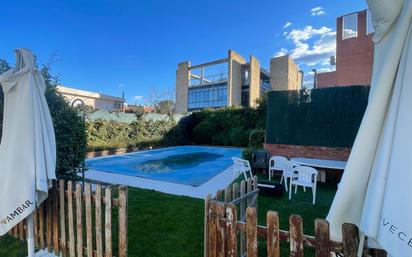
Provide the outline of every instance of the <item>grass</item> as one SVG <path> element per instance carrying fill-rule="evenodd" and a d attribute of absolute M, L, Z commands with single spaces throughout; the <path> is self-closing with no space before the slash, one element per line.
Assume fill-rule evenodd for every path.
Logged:
<path fill-rule="evenodd" d="M 172 257 L 199 257 L 203 255 L 203 213 L 204 204 L 203 200 L 186 197 L 170 195 L 143 189 L 129 188 L 128 230 L 129 257 L 161 257 L 165 256 Z M 293 195 L 293 200 L 289 201 L 286 192 L 282 198 L 267 197 L 260 195 L 258 201 L 258 223 L 262 225 L 266 224 L 266 211 L 275 210 L 279 213 L 281 229 L 288 230 L 288 217 L 292 214 L 300 214 L 304 220 L 303 228 L 305 234 L 313 235 L 315 218 L 325 218 L 328 211 L 336 190 L 335 186 L 319 184 L 316 205 L 312 205 L 312 196 L 310 188 L 305 194 L 301 188 L 297 195 Z M 8 236 L 0 237 L 0 257 L 21 257 L 26 256 L 26 245 Z M 259 239 L 259 256 L 265 256 L 266 250 L 266 243 L 264 239 Z M 288 245 L 282 244 L 282 256 L 288 256 Z M 305 256 L 314 256 L 313 251 L 306 250 Z M 262 182 L 266 180 L 262 175 L 258 180 Z"/>
<path fill-rule="evenodd" d="M 7 235 L 0 237 L 0 257 L 20 257 L 27 256 L 27 248 L 26 244 L 8 235 Z"/>
<path fill-rule="evenodd" d="M 292 200 L 288 200 L 288 193 L 285 191 L 282 198 L 267 197 L 260 195 L 258 199 L 258 223 L 261 225 L 266 225 L 266 214 L 268 210 L 273 210 L 278 212 L 279 216 L 280 229 L 285 230 L 289 230 L 289 216 L 292 214 L 300 215 L 303 219 L 303 228 L 304 234 L 310 235 L 314 235 L 314 221 L 318 218 L 325 218 L 328 212 L 336 191 L 336 186 L 322 183 L 318 183 L 316 204 L 312 206 L 312 193 L 311 189 L 307 189 L 305 193 L 301 187 L 300 187 L 297 194 L 292 194 Z M 259 239 L 259 256 L 266 256 L 266 240 L 262 239 Z M 289 246 L 286 242 L 281 245 L 281 256 L 289 256 Z M 315 256 L 313 249 L 305 249 L 305 257 L 310 257 Z M 267 177 L 259 176 L 258 183 L 267 182 Z"/>

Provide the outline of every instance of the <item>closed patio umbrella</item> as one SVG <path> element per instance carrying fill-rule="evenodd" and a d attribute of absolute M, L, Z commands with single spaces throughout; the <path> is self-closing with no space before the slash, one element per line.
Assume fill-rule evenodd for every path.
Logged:
<path fill-rule="evenodd" d="M 35 58 L 29 50 L 23 49 L 16 49 L 16 55 L 17 59 L 15 68 L 0 75 L 0 83 L 4 92 L 5 99 L 4 104 L 3 131 L 0 149 L 0 235 L 3 235 L 25 218 L 28 217 L 28 234 L 29 256 L 34 254 L 32 213 L 39 204 L 47 198 L 51 179 L 55 179 L 56 152 L 55 143 L 55 137 L 51 118 L 45 97 L 45 82 L 40 72 L 35 66 Z"/>
<path fill-rule="evenodd" d="M 412 190 L 412 170 L 411 166 L 412 154 L 412 27 L 412 0 L 367 0 L 370 9 L 375 30 L 374 40 L 375 44 L 375 50 L 372 81 L 369 103 L 357 136 L 343 176 L 327 218 L 331 227 L 331 237 L 337 240 L 341 239 L 341 225 L 346 222 L 358 225 L 362 234 L 368 237 L 368 242 L 377 243 L 393 257 L 412 257 Z"/>

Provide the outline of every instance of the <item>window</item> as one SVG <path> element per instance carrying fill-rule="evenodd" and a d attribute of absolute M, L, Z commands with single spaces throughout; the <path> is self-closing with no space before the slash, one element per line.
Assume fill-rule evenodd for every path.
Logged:
<path fill-rule="evenodd" d="M 366 33 L 369 34 L 374 33 L 374 29 L 372 20 L 372 16 L 370 11 L 368 8 L 367 13 L 367 26 L 366 30 L 367 28 Z"/>
<path fill-rule="evenodd" d="M 115 108 L 121 108 L 122 104 L 122 102 L 116 101 L 114 105 Z"/>
<path fill-rule="evenodd" d="M 206 108 L 211 107 L 213 108 L 227 106 L 227 87 L 226 83 L 221 83 L 221 84 L 210 86 L 194 88 L 189 89 L 188 96 L 188 107 L 189 111 L 197 110 Z"/>
<path fill-rule="evenodd" d="M 342 29 L 343 36 L 342 34 L 343 39 L 347 39 L 355 37 L 357 37 L 357 18 L 358 14 L 356 13 L 352 14 L 350 14 L 343 17 L 343 31 Z"/>

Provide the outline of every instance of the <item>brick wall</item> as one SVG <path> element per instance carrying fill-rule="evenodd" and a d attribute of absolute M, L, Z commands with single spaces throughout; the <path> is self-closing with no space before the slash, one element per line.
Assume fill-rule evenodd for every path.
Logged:
<path fill-rule="evenodd" d="M 336 77 L 336 72 L 334 71 L 332 72 L 326 72 L 317 74 L 317 88 L 323 88 L 332 86 L 336 85 L 337 82 Z"/>
<path fill-rule="evenodd" d="M 373 33 L 367 35 L 367 11 L 365 10 L 357 13 L 357 37 L 345 39 L 342 36 L 343 16 L 337 18 L 336 27 L 336 72 L 332 73 L 317 73 L 317 84 L 319 88 L 335 86 L 367 85 L 371 85 L 371 81 L 374 53 L 374 44 L 372 40 Z"/>
<path fill-rule="evenodd" d="M 331 160 L 339 160 L 346 161 L 349 157 L 350 152 L 351 148 L 326 147 L 318 146 L 307 146 L 297 145 L 275 144 L 264 144 L 264 149 L 268 150 L 271 155 L 277 155 L 284 156 L 288 158 L 300 157 L 305 158 L 311 158 Z"/>
<path fill-rule="evenodd" d="M 371 81 L 374 51 L 374 45 L 372 40 L 373 34 L 367 34 L 366 28 L 367 18 L 367 10 L 358 13 L 358 21 L 357 25 L 358 33 L 357 37 L 346 39 L 342 39 L 342 33 L 343 17 L 337 18 L 336 57 L 337 85 L 341 86 L 356 85 L 370 85 Z"/>

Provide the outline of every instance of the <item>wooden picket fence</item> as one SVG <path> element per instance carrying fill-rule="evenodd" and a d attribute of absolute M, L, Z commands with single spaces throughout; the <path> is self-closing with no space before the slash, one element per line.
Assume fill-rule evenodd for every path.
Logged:
<path fill-rule="evenodd" d="M 204 255 L 205 257 L 209 256 L 208 238 L 209 228 L 209 216 L 210 203 L 213 201 L 220 201 L 221 203 L 234 205 L 238 209 L 240 214 L 238 217 L 237 221 L 244 222 L 246 221 L 246 209 L 252 207 L 257 208 L 257 201 L 259 192 L 258 187 L 258 179 L 256 175 L 253 179 L 244 180 L 239 183 L 234 183 L 228 186 L 222 190 L 218 190 L 214 198 L 210 195 L 208 195 L 205 200 L 204 241 Z M 241 255 L 245 254 L 246 248 L 245 234 L 240 232 L 240 247 L 239 247 Z"/>
<path fill-rule="evenodd" d="M 207 240 L 207 249 L 205 252 L 207 257 L 236 257 L 241 256 L 254 257 L 258 257 L 258 237 L 266 238 L 267 257 L 280 257 L 280 242 L 284 241 L 289 243 L 290 257 L 304 257 L 304 247 L 314 248 L 316 257 L 331 257 L 331 253 L 338 253 L 338 256 L 351 257 L 356 257 L 359 244 L 359 236 L 357 227 L 352 224 L 344 224 L 342 235 L 343 240 L 342 243 L 331 240 L 329 236 L 329 225 L 327 221 L 322 219 L 316 219 L 314 223 L 315 229 L 315 236 L 303 235 L 303 219 L 297 215 L 291 215 L 289 218 L 289 231 L 280 230 L 279 225 L 279 217 L 277 212 L 271 211 L 267 212 L 266 219 L 266 226 L 259 226 L 257 222 L 257 217 L 256 208 L 247 207 L 246 216 L 246 222 L 238 221 L 238 214 L 237 207 L 232 204 L 227 204 L 214 200 L 210 200 L 207 212 L 207 234 L 205 239 Z M 365 249 L 363 256 L 384 257 L 386 253 L 373 249 Z M 240 253 L 238 243 L 242 240 L 238 238 L 243 232 L 246 236 L 246 253 Z"/>
<path fill-rule="evenodd" d="M 127 226 L 127 205 L 128 191 L 126 186 L 118 186 L 118 199 L 112 197 L 112 187 L 104 187 L 97 184 L 93 193 L 90 184 L 85 184 L 84 191 L 80 182 L 75 185 L 72 181 L 67 182 L 60 180 L 58 186 L 56 180 L 49 192 L 49 196 L 47 200 L 41 204 L 34 214 L 34 239 L 36 248 L 46 249 L 57 256 L 61 253 L 62 256 L 76 257 L 113 257 L 113 237 L 114 225 L 112 221 L 113 208 L 118 208 L 118 221 L 117 225 L 118 237 L 118 257 L 128 257 Z M 11 230 L 9 234 L 22 240 L 26 239 L 27 228 L 25 219 Z M 102 194 L 104 190 L 104 197 Z"/>

